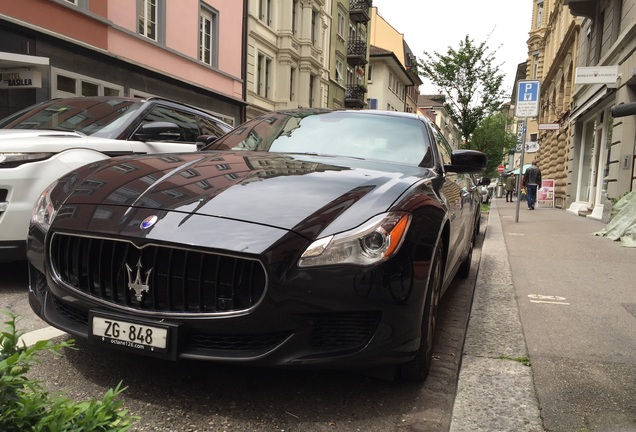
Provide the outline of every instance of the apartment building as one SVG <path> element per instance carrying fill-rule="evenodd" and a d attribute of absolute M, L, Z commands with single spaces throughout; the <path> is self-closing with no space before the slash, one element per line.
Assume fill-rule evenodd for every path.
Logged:
<path fill-rule="evenodd" d="M 529 54 L 526 79 L 542 81 L 539 112 L 538 118 L 528 119 L 526 142 L 531 151 L 525 161 L 535 160 L 542 171 L 543 178 L 554 180 L 554 205 L 558 208 L 565 208 L 567 200 L 567 184 L 571 126 L 568 120 L 572 107 L 573 89 L 581 19 L 573 16 L 563 2 L 558 0 L 543 0 L 534 2 L 528 42 Z"/>
<path fill-rule="evenodd" d="M 457 124 L 451 118 L 445 106 L 446 100 L 446 96 L 438 94 L 434 95 L 418 95 L 416 112 L 432 120 L 440 129 L 443 135 L 453 148 L 458 149 L 461 142 L 461 133 Z"/>
<path fill-rule="evenodd" d="M 600 220 L 608 220 L 612 203 L 628 192 L 633 191 L 636 185 L 634 166 L 636 159 L 636 116 L 612 118 L 612 106 L 636 101 L 636 0 L 533 0 L 533 19 L 528 44 L 527 79 L 541 80 L 540 108 L 535 130 L 528 129 L 528 139 L 536 138 L 540 148 L 535 156 L 544 178 L 555 179 L 555 205 L 576 214 Z"/>
<path fill-rule="evenodd" d="M 331 9 L 325 0 L 249 0 L 247 26 L 246 83 L 247 119 L 275 110 L 314 107 L 328 107 L 330 78 L 329 77 Z"/>
<path fill-rule="evenodd" d="M 333 0 L 331 14 L 332 19 L 329 68 L 330 74 L 330 81 L 328 107 L 341 108 L 361 109 L 367 107 L 366 97 L 367 89 L 367 66 L 369 59 L 369 28 L 371 0 Z"/>
<path fill-rule="evenodd" d="M 245 109 L 243 82 L 243 31 L 244 1 L 205 0 L 172 2 L 165 0 L 112 0 L 99 2 L 84 0 L 23 0 L 0 2 L 0 118 L 30 105 L 50 98 L 81 95 L 161 96 L 181 101 L 205 110 L 232 124 L 244 121 Z"/>
<path fill-rule="evenodd" d="M 576 65 L 572 112 L 569 119 L 571 124 L 570 171 L 568 179 L 569 211 L 597 219 L 607 218 L 612 199 L 617 199 L 626 193 L 635 189 L 636 177 L 634 172 L 636 124 L 636 116 L 613 118 L 611 114 L 611 106 L 636 101 L 636 0 L 563 0 L 573 15 L 582 18 L 581 31 Z"/>
<path fill-rule="evenodd" d="M 404 40 L 404 36 L 387 22 L 378 12 L 377 7 L 372 7 L 371 22 L 369 67 L 367 79 L 368 87 L 369 108 L 392 111 L 417 112 L 417 89 L 422 83 L 417 72 L 416 60 Z"/>

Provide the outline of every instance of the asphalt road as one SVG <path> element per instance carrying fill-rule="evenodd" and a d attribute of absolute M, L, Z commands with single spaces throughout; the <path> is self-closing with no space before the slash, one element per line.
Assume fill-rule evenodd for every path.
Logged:
<path fill-rule="evenodd" d="M 62 393 L 75 400 L 100 399 L 106 391 L 121 381 L 128 387 L 123 396 L 124 406 L 140 418 L 133 429 L 141 431 L 277 431 L 281 432 L 346 431 L 382 432 L 393 431 L 449 431 L 464 340 L 481 252 L 481 234 L 473 256 L 473 265 L 470 277 L 466 280 L 456 279 L 441 301 L 432 368 L 426 383 L 412 383 L 389 380 L 376 371 L 317 371 L 240 367 L 188 361 L 171 362 L 102 349 L 82 341 L 76 341 L 75 350 L 65 349 L 60 357 L 43 353 L 41 362 L 32 368 L 30 377 L 40 380 L 49 391 Z M 28 305 L 26 265 L 0 264 L 0 310 L 10 310 L 20 317 L 18 329 L 27 332 L 48 326 L 33 314 Z"/>

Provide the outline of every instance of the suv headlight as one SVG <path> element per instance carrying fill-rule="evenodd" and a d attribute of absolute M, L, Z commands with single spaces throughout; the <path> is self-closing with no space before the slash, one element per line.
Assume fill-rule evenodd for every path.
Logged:
<path fill-rule="evenodd" d="M 55 153 L 0 153 L 0 168 L 11 168 L 16 167 L 25 163 L 35 162 L 47 159 L 51 157 Z"/>
<path fill-rule="evenodd" d="M 315 241 L 305 250 L 299 261 L 299 267 L 307 267 L 340 264 L 348 264 L 365 266 L 374 264 L 385 260 L 392 256 L 399 248 L 403 241 L 411 220 L 411 215 L 404 213 L 386 213 L 373 218 L 361 226 L 350 231 L 322 238 Z"/>
<path fill-rule="evenodd" d="M 48 231 L 51 224 L 56 215 L 57 211 L 51 199 L 50 194 L 57 184 L 59 182 L 55 181 L 45 190 L 42 193 L 36 202 L 33 211 L 31 219 L 31 223 L 40 226 L 44 232 Z"/>

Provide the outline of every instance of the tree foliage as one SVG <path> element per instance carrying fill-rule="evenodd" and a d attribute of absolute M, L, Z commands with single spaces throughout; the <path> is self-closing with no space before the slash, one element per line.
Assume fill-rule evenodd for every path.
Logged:
<path fill-rule="evenodd" d="M 504 74 L 500 72 L 500 65 L 496 64 L 494 56 L 485 42 L 477 43 L 467 35 L 459 44 L 459 49 L 449 47 L 446 54 L 424 52 L 425 59 L 419 59 L 421 75 L 430 80 L 433 84 L 446 98 L 445 107 L 453 121 L 458 125 L 467 148 L 473 133 L 482 120 L 499 109 L 506 96 L 502 86 Z"/>
<path fill-rule="evenodd" d="M 474 131 L 469 146 L 470 149 L 482 151 L 488 156 L 488 164 L 484 175 L 493 177 L 498 175 L 497 170 L 498 165 L 501 163 L 507 149 L 514 146 L 516 142 L 515 135 L 506 131 L 506 117 L 500 112 L 496 113 L 483 119 Z"/>

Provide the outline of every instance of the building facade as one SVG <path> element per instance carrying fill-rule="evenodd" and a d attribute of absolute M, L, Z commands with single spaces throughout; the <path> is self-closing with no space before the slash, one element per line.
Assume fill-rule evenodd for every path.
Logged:
<path fill-rule="evenodd" d="M 246 82 L 247 120 L 273 110 L 328 106 L 330 81 L 329 74 L 330 51 L 331 5 L 324 0 L 249 0 L 247 25 Z"/>
<path fill-rule="evenodd" d="M 234 24 L 243 22 L 244 1 L 203 0 L 196 2 L 170 2 L 166 0 L 112 0 L 105 2 L 82 0 L 22 0 L 18 2 L 0 2 L 0 117 L 49 98 L 82 95 L 160 96 L 181 101 L 209 112 L 231 124 L 240 124 L 246 116 L 243 89 L 243 26 Z"/>
<path fill-rule="evenodd" d="M 576 61 L 578 49 L 581 19 L 573 16 L 561 0 L 536 0 L 533 5 L 533 15 L 528 43 L 529 51 L 527 74 L 526 79 L 542 81 L 538 117 L 529 121 L 526 142 L 531 144 L 528 148 L 537 151 L 523 162 L 535 160 L 542 171 L 543 178 L 554 180 L 554 205 L 558 208 L 565 208 L 568 202 L 567 193 L 570 141 L 570 124 L 568 120 L 572 106 Z"/>
<path fill-rule="evenodd" d="M 369 28 L 371 0 L 333 0 L 332 7 L 332 17 L 330 52 L 330 81 L 328 106 L 332 108 L 342 108 L 361 109 L 367 107 L 366 97 L 367 89 L 367 66 L 369 58 Z"/>
<path fill-rule="evenodd" d="M 634 171 L 636 124 L 636 115 L 613 118 L 611 112 L 612 107 L 622 103 L 633 103 L 636 99 L 636 0 L 564 0 L 565 4 L 573 15 L 582 18 L 574 82 L 573 105 L 569 116 L 570 130 L 570 141 L 568 183 L 568 210 L 574 213 L 586 215 L 595 219 L 607 219 L 612 200 L 616 200 L 626 193 L 634 190 L 636 179 Z"/>

